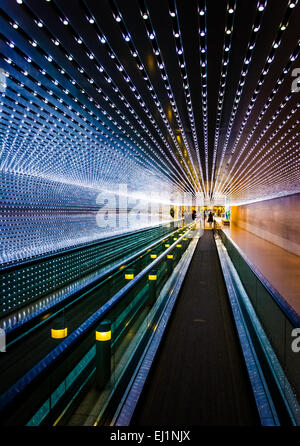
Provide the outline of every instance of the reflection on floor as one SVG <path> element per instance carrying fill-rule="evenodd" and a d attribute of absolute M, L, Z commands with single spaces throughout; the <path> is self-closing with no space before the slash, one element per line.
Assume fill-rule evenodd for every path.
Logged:
<path fill-rule="evenodd" d="M 204 229 L 213 229 L 213 223 L 209 223 L 206 221 L 204 225 Z"/>
<path fill-rule="evenodd" d="M 272 285 L 286 300 L 295 310 L 300 315 L 300 257 L 289 252 L 251 233 L 247 231 L 233 226 L 234 227 L 223 227 L 223 229 L 241 249 L 249 259 L 260 271 Z"/>

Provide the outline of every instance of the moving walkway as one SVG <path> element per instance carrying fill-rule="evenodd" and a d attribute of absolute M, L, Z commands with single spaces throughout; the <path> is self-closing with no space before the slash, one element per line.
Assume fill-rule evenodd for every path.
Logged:
<path fill-rule="evenodd" d="M 1 417 L 3 425 L 114 425 L 118 426 L 159 425 L 299 425 L 299 360 L 291 348 L 291 330 L 300 326 L 299 319 L 253 270 L 238 250 L 221 230 L 202 230 L 196 223 L 171 232 L 146 254 L 147 259 L 137 270 L 128 264 L 120 270 L 124 281 L 102 301 L 67 336 L 23 376 L 0 396 Z"/>

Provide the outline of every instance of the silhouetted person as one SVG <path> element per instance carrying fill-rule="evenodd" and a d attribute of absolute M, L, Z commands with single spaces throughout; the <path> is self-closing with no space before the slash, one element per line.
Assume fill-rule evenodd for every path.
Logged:
<path fill-rule="evenodd" d="M 208 220 L 207 221 L 210 225 L 211 228 L 212 226 L 213 221 L 214 221 L 212 212 L 210 212 L 208 216 Z"/>
<path fill-rule="evenodd" d="M 193 210 L 192 215 L 192 219 L 195 220 L 196 218 L 196 210 Z"/>

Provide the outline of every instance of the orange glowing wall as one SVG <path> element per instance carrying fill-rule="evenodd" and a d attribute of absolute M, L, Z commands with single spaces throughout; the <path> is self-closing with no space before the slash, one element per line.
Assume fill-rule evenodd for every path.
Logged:
<path fill-rule="evenodd" d="M 284 197 L 238 206 L 231 206 L 231 223 L 233 227 L 236 226 L 246 230 L 297 255 L 300 255 L 300 193 Z"/>

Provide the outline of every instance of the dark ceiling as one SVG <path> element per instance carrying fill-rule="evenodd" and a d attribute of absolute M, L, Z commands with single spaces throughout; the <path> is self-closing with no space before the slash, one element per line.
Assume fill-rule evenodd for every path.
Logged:
<path fill-rule="evenodd" d="M 0 0 L 0 55 L 2 102 L 0 118 L 1 170 L 9 173 L 46 178 L 68 184 L 96 186 L 104 181 L 123 181 L 146 169 L 161 181 L 169 182 L 182 191 L 203 192 L 206 199 L 222 200 L 227 195 L 233 204 L 298 192 L 300 184 L 299 128 L 300 66 L 299 46 L 300 28 L 300 8 L 296 1 L 286 0 L 170 0 Z"/>

